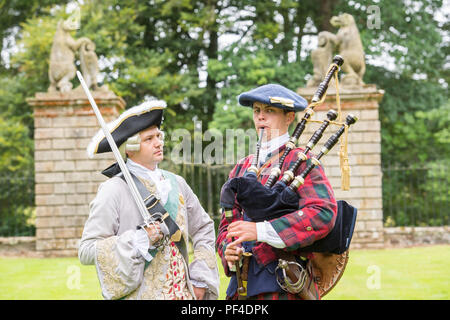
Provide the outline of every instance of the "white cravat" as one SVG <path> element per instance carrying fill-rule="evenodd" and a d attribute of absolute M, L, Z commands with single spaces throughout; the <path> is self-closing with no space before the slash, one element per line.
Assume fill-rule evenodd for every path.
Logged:
<path fill-rule="evenodd" d="M 160 198 L 162 204 L 165 205 L 168 199 L 168 195 L 172 188 L 169 180 L 164 178 L 163 174 L 162 174 L 161 170 L 156 167 L 155 170 L 151 170 L 135 162 L 128 158 L 126 164 L 130 172 L 141 178 L 154 183 L 156 187 L 158 195 Z"/>
<path fill-rule="evenodd" d="M 275 138 L 274 138 L 269 141 L 263 141 L 261 144 L 259 158 L 261 163 L 265 163 L 268 159 L 266 159 L 267 155 L 278 149 L 288 141 L 290 137 L 288 132 L 283 135 Z"/>

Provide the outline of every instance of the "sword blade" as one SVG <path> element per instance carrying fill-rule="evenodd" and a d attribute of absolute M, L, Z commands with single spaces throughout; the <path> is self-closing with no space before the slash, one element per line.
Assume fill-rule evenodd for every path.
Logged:
<path fill-rule="evenodd" d="M 98 121 L 107 140 L 111 148 L 115 158 L 120 168 L 129 187 L 132 194 L 134 200 L 138 207 L 140 213 L 147 227 L 149 226 L 149 223 L 154 224 L 153 220 L 148 212 L 143 200 L 139 193 L 137 188 L 122 157 L 114 140 L 99 110 L 99 109 L 88 88 L 81 73 L 77 70 L 77 76 L 84 90 L 93 109 Z"/>

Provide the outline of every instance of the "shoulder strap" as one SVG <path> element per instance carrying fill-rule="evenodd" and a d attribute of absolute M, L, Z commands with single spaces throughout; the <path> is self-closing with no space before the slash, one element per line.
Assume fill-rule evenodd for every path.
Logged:
<path fill-rule="evenodd" d="M 157 220 L 162 220 L 168 228 L 169 232 L 170 240 L 176 244 L 182 255 L 187 257 L 187 251 L 183 241 L 182 241 L 182 233 L 179 227 L 167 211 L 160 202 L 158 198 L 147 189 L 144 185 L 134 174 L 130 172 L 130 176 L 131 175 L 149 213 L 153 217 Z M 124 175 L 121 173 L 116 176 L 122 178 L 126 182 Z"/>
<path fill-rule="evenodd" d="M 259 178 L 262 171 L 270 165 L 277 159 L 279 159 L 282 152 L 284 152 L 284 148 L 283 150 L 280 150 L 279 153 L 275 154 L 258 169 L 257 176 Z"/>

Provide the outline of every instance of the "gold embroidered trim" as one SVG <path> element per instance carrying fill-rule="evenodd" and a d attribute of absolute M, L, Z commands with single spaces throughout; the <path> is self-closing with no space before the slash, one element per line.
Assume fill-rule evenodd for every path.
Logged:
<path fill-rule="evenodd" d="M 184 199 L 180 192 L 179 196 L 180 204 L 178 207 L 178 212 L 176 218 L 176 222 L 180 229 L 183 234 L 184 239 L 181 241 L 185 241 L 186 247 L 188 250 L 188 240 L 187 242 L 188 236 L 188 230 L 186 224 L 186 211 Z"/>
<path fill-rule="evenodd" d="M 128 293 L 128 288 L 123 284 L 123 280 L 115 271 L 119 265 L 119 261 L 117 257 L 114 253 L 114 247 L 116 244 L 117 236 L 113 236 L 106 239 L 97 241 L 96 247 L 97 253 L 97 257 L 96 261 L 98 268 L 100 272 L 98 274 L 102 284 L 103 290 L 107 292 L 112 299 L 118 299 L 122 297 Z"/>
<path fill-rule="evenodd" d="M 184 206 L 184 199 L 182 195 L 180 193 L 179 198 L 179 200 L 180 204 Z"/>

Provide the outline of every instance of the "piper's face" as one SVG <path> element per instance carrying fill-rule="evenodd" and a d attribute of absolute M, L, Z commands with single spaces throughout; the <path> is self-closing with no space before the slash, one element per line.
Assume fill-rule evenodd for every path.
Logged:
<path fill-rule="evenodd" d="M 138 163 L 147 168 L 153 170 L 155 169 L 157 164 L 163 160 L 163 147 L 164 143 L 163 138 L 163 133 L 159 130 L 157 126 L 153 126 L 144 130 L 139 133 L 141 139 L 140 146 L 140 151 L 134 152 L 128 152 L 129 158 L 135 162 Z"/>
<path fill-rule="evenodd" d="M 272 139 L 285 134 L 288 130 L 289 125 L 292 123 L 295 117 L 295 112 L 284 113 L 282 109 L 271 106 L 258 102 L 253 102 L 253 118 L 256 130 L 259 134 L 261 128 L 264 128 L 264 136 L 266 141 L 270 141 Z"/>

